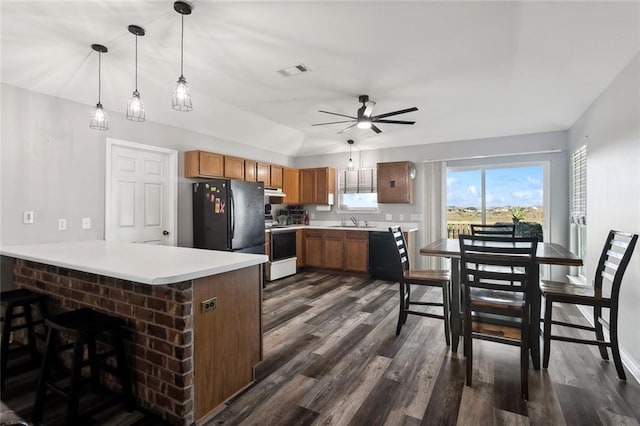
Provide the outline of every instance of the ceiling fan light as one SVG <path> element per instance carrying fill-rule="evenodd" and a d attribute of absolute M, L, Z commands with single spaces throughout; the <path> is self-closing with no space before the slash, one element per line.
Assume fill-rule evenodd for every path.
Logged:
<path fill-rule="evenodd" d="M 368 119 L 362 119 L 357 122 L 357 127 L 360 129 L 370 129 L 372 125 L 372 122 Z"/>
<path fill-rule="evenodd" d="M 172 106 L 174 110 L 183 111 L 191 111 L 193 108 L 192 104 L 192 100 L 189 87 L 185 78 L 181 75 L 178 80 L 176 88 L 173 94 L 173 99 Z"/>
<path fill-rule="evenodd" d="M 128 120 L 140 122 L 145 121 L 145 113 L 144 104 L 140 97 L 139 91 L 135 90 L 131 98 L 128 103 L 126 117 Z"/>
<path fill-rule="evenodd" d="M 105 112 L 101 103 L 97 103 L 95 108 L 90 115 L 90 128 L 98 130 L 108 130 L 109 123 L 108 120 L 108 114 Z"/>

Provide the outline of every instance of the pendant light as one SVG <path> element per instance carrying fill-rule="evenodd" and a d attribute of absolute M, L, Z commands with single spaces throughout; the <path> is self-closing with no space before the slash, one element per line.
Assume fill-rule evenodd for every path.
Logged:
<path fill-rule="evenodd" d="M 138 48 L 138 36 L 145 36 L 145 31 L 142 27 L 135 25 L 129 25 L 128 28 L 129 32 L 135 35 L 135 89 L 130 100 L 129 101 L 127 106 L 126 119 L 134 121 L 141 122 L 145 121 L 145 115 L 144 104 L 141 100 L 137 85 L 137 70 Z"/>
<path fill-rule="evenodd" d="M 348 170 L 353 170 L 354 166 L 353 167 L 352 154 L 352 146 L 354 143 L 354 141 L 352 140 L 348 140 L 349 148 L 349 152 L 350 152 L 349 156 L 349 160 L 347 166 Z"/>
<path fill-rule="evenodd" d="M 105 112 L 101 103 L 101 54 L 107 52 L 108 50 L 105 46 L 98 44 L 92 44 L 91 46 L 94 51 L 98 52 L 99 57 L 98 80 L 98 102 L 95 108 L 92 112 L 90 116 L 90 123 L 89 127 L 92 129 L 103 130 L 108 130 L 108 116 L 106 112 Z"/>
<path fill-rule="evenodd" d="M 180 60 L 181 62 L 181 73 L 178 79 L 176 88 L 173 94 L 172 106 L 174 110 L 183 111 L 190 111 L 193 109 L 190 91 L 186 80 L 183 75 L 183 50 L 184 28 L 184 15 L 188 15 L 191 14 L 192 8 L 187 2 L 177 1 L 174 4 L 174 10 L 180 14 L 181 14 L 181 38 L 180 51 L 181 56 Z"/>

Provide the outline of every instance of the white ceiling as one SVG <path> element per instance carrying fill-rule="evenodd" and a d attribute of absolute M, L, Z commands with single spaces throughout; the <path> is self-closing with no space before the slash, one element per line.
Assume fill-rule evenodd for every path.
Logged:
<path fill-rule="evenodd" d="M 123 114 L 134 85 L 134 36 L 126 31 L 129 23 L 143 26 L 148 34 L 139 39 L 138 87 L 146 107 L 147 119 L 294 156 L 348 151 L 346 139 L 354 139 L 361 150 L 568 129 L 625 66 L 640 51 L 640 2 L 573 2 L 293 1 L 195 1 L 193 13 L 185 18 L 185 76 L 192 90 L 194 111 L 185 114 L 170 109 L 171 95 L 179 73 L 180 15 L 173 10 L 173 1 L 56 1 L 2 0 L 2 82 L 86 104 L 96 105 L 98 55 L 89 48 L 92 43 L 102 43 L 110 49 L 102 58 L 102 103 L 111 114 Z M 359 94 L 367 94 L 377 103 L 374 114 L 417 106 L 419 111 L 392 118 L 417 121 L 414 126 L 380 124 L 381 134 L 359 128 L 337 135 L 343 124 L 311 127 L 312 123 L 335 121 L 333 116 L 317 112 L 322 109 L 355 116 Z M 312 72 L 285 78 L 276 71 L 281 68 L 303 62 Z"/>

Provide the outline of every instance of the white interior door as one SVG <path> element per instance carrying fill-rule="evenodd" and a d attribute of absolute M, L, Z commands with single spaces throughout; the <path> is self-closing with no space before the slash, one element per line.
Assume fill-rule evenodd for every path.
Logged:
<path fill-rule="evenodd" d="M 111 240 L 166 245 L 176 245 L 177 187 L 177 151 L 107 138 L 105 209 L 105 240 Z"/>

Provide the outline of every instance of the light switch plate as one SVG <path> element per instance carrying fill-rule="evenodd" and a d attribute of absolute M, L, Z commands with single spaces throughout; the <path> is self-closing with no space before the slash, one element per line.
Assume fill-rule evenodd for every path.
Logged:
<path fill-rule="evenodd" d="M 404 216 L 403 214 L 399 214 L 399 221 L 404 221 Z"/>
<path fill-rule="evenodd" d="M 90 229 L 91 227 L 91 220 L 89 217 L 85 217 L 83 218 L 82 219 L 82 229 Z"/>
<path fill-rule="evenodd" d="M 67 229 L 67 223 L 66 219 L 62 218 L 60 219 L 58 219 L 58 230 L 62 231 Z"/>

